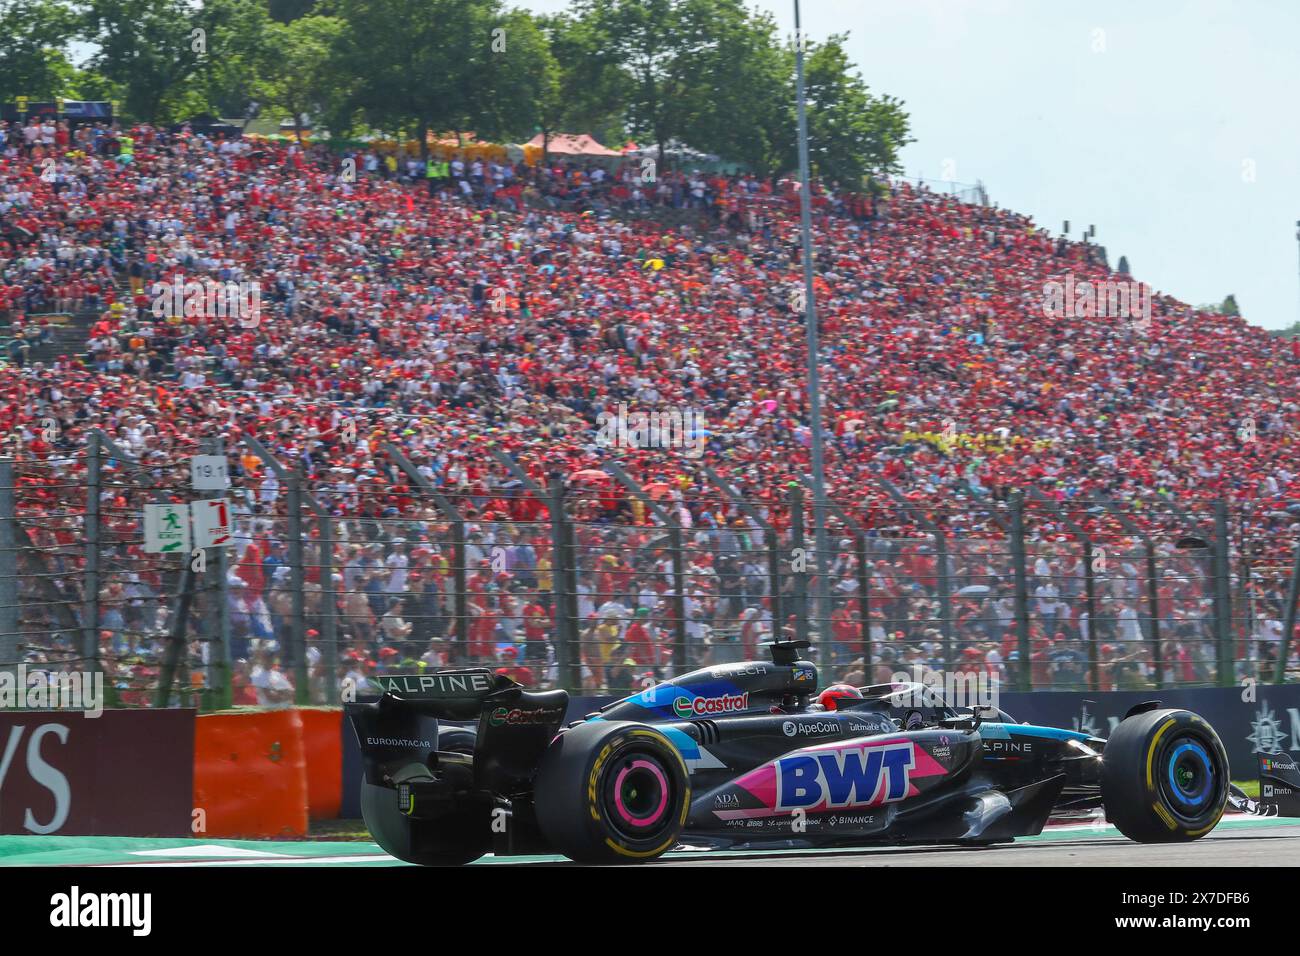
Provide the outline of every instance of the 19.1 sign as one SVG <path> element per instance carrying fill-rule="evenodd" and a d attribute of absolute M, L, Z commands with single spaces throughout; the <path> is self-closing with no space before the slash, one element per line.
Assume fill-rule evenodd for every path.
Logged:
<path fill-rule="evenodd" d="M 191 457 L 191 482 L 193 490 L 208 491 L 225 491 L 229 486 L 228 465 L 225 455 L 199 455 Z"/>

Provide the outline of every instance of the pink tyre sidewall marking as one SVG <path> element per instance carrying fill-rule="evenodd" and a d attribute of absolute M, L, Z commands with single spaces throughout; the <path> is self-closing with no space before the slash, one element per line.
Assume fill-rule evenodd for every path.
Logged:
<path fill-rule="evenodd" d="M 628 766 L 622 769 L 615 781 L 615 805 L 626 822 L 639 827 L 653 824 L 663 815 L 668 803 L 669 784 L 666 776 L 658 764 L 644 759 L 636 759 Z M 647 770 L 655 777 L 659 785 L 659 803 L 652 812 L 644 816 L 637 816 L 623 803 L 622 786 L 628 774 L 637 769 Z"/>

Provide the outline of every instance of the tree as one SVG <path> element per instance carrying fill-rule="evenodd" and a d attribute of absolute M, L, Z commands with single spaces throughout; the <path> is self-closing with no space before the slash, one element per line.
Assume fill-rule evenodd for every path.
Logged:
<path fill-rule="evenodd" d="M 201 68 L 207 45 L 206 32 L 196 34 L 194 30 L 204 30 L 200 23 L 203 11 L 192 7 L 182 0 L 92 0 L 86 15 L 86 39 L 100 47 L 91 59 L 92 66 L 108 80 L 118 85 L 123 91 L 125 109 L 128 114 L 149 122 L 164 120 L 181 109 L 165 109 L 164 103 L 183 104 L 192 90 L 191 82 Z"/>
<path fill-rule="evenodd" d="M 549 46 L 549 61 L 544 65 L 542 91 L 538 104 L 538 128 L 546 144 L 554 133 L 564 131 L 588 133 L 607 145 L 614 145 L 625 136 L 624 114 L 629 77 L 620 67 L 618 59 L 591 19 L 563 14 L 539 18 L 538 24 Z"/>
<path fill-rule="evenodd" d="M 833 35 L 821 44 L 807 43 L 809 51 L 805 55 L 805 84 L 807 103 L 810 162 L 815 166 L 820 177 L 857 189 L 869 173 L 900 173 L 899 150 L 912 141 L 908 117 L 899 101 L 889 96 L 874 96 L 849 61 L 844 46 L 848 35 Z M 797 138 L 789 146 L 786 169 L 797 165 Z"/>
<path fill-rule="evenodd" d="M 326 16 L 306 16 L 285 24 L 271 22 L 266 26 L 267 54 L 262 60 L 260 80 L 255 88 L 258 98 L 267 106 L 281 109 L 293 116 L 296 139 L 302 144 L 302 115 L 311 113 L 314 117 L 321 113 L 338 77 L 335 52 L 345 29 L 344 21 Z"/>
<path fill-rule="evenodd" d="M 683 133 L 693 106 L 699 107 L 699 88 L 690 86 L 690 74 L 708 69 L 701 62 L 690 63 L 693 55 L 704 53 L 701 47 L 706 34 L 701 21 L 711 0 L 575 0 L 575 14 L 590 23 L 594 34 L 627 73 L 626 108 L 628 127 L 637 138 L 647 137 L 660 146 L 659 161 L 662 166 L 664 144 Z"/>
<path fill-rule="evenodd" d="M 268 16 L 263 0 L 206 0 L 200 24 L 206 32 L 207 55 L 201 58 L 196 80 L 203 103 L 201 109 L 210 109 L 222 116 L 243 116 L 259 82 L 259 78 L 275 67 L 279 54 L 275 49 L 270 27 L 273 23 Z M 337 77 L 317 76 L 324 89 L 337 81 Z"/>
<path fill-rule="evenodd" d="M 269 0 L 268 11 L 270 18 L 281 23 L 289 23 L 296 19 L 306 16 L 314 12 L 315 0 Z"/>
<path fill-rule="evenodd" d="M 76 11 L 67 3 L 60 0 L 0 0 L 0 90 L 7 101 L 22 94 L 34 100 L 51 100 L 67 93 L 76 72 L 65 52 L 66 43 L 78 32 L 79 20 Z"/>
<path fill-rule="evenodd" d="M 414 127 L 423 153 L 426 131 L 431 129 L 460 135 L 472 129 L 485 138 L 502 135 L 535 123 L 537 102 L 533 98 L 546 84 L 535 72 L 545 68 L 542 45 L 527 14 L 503 14 L 501 0 L 337 0 L 331 9 L 347 25 L 339 44 L 341 67 L 356 80 L 351 104 L 362 111 L 370 125 L 395 131 Z"/>
<path fill-rule="evenodd" d="M 740 2 L 720 0 L 711 4 L 695 4 L 695 29 L 707 30 L 709 37 L 700 44 L 707 53 L 693 56 L 687 67 L 688 83 L 697 91 L 680 135 L 690 146 L 736 160 L 766 177 L 780 170 L 785 145 L 795 133 L 794 56 L 779 43 L 776 24 L 769 16 L 748 12 Z"/>

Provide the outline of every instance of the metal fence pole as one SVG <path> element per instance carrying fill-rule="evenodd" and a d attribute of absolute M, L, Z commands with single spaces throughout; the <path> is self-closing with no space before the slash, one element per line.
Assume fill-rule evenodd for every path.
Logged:
<path fill-rule="evenodd" d="M 454 591 L 453 600 L 455 620 L 455 632 L 457 640 L 448 642 L 450 663 L 459 663 L 467 654 L 469 639 L 470 617 L 468 595 L 468 581 L 466 527 L 465 522 L 457 516 L 451 523 L 452 538 L 453 585 Z"/>
<path fill-rule="evenodd" d="M 99 638 L 100 603 L 99 599 L 101 458 L 101 450 L 98 432 L 93 430 L 87 438 L 87 504 L 84 518 L 85 544 L 85 568 L 83 600 L 83 655 L 86 671 L 91 674 L 99 670 Z"/>
<path fill-rule="evenodd" d="M 1296 540 L 1294 563 L 1288 593 L 1287 603 L 1283 615 L 1284 626 L 1276 665 L 1275 682 L 1279 684 L 1284 682 L 1290 646 L 1292 642 L 1296 619 L 1297 602 L 1300 598 L 1300 539 Z"/>
<path fill-rule="evenodd" d="M 1012 523 L 1010 544 L 1014 571 L 1014 609 L 1020 658 L 1017 679 L 1018 690 L 1031 691 L 1030 642 L 1030 629 L 1026 572 L 1024 513 L 1024 500 L 1021 492 L 1015 491 L 1011 498 Z"/>
<path fill-rule="evenodd" d="M 1129 535 L 1141 541 L 1144 546 L 1147 570 L 1148 595 L 1150 627 L 1148 633 L 1151 644 L 1152 661 L 1157 689 L 1163 689 L 1165 684 L 1159 619 L 1157 564 L 1154 541 L 1118 504 L 1105 495 L 1097 495 L 1096 499 L 1119 523 Z"/>
<path fill-rule="evenodd" d="M 581 667 L 579 659 L 576 605 L 577 566 L 571 541 L 572 525 L 567 520 L 564 508 L 565 489 L 562 479 L 552 478 L 550 490 L 549 505 L 552 527 L 553 550 L 555 555 L 553 563 L 553 586 L 556 609 L 557 632 L 556 661 L 563 685 L 577 691 L 581 686 Z"/>
<path fill-rule="evenodd" d="M 859 608 L 861 641 L 863 648 L 864 672 L 865 684 L 873 684 L 872 642 L 870 616 L 870 584 L 871 570 L 869 564 L 868 537 L 859 531 L 855 536 L 858 554 L 858 593 L 857 597 Z"/>
<path fill-rule="evenodd" d="M 942 527 L 937 527 L 933 534 L 936 556 L 937 585 L 940 610 L 940 626 L 944 652 L 945 668 L 954 669 L 957 663 L 954 658 L 954 639 L 952 622 L 953 618 L 948 567 L 949 563 L 946 533 Z"/>
<path fill-rule="evenodd" d="M 867 544 L 868 538 L 865 529 L 830 498 L 825 498 L 823 503 L 828 511 L 832 514 L 854 535 L 856 548 L 858 555 L 858 600 L 860 620 L 860 629 L 863 648 L 865 672 L 867 676 L 867 683 L 871 683 L 872 651 L 869 614 L 870 608 L 870 580 L 869 553 Z M 811 480 L 803 478 L 804 485 L 811 487 Z"/>
<path fill-rule="evenodd" d="M 784 631 L 786 624 L 784 603 L 781 592 L 781 574 L 779 541 L 777 533 L 774 528 L 769 527 L 764 530 L 764 539 L 768 554 L 768 570 L 770 599 L 773 625 L 772 630 L 772 641 L 780 641 L 785 639 Z"/>
<path fill-rule="evenodd" d="M 809 557 L 806 545 L 802 497 L 798 488 L 791 488 L 788 495 L 788 506 L 790 510 L 791 554 L 802 554 L 805 570 L 809 565 Z M 810 640 L 810 631 L 807 570 L 794 576 L 794 597 L 796 620 L 796 636 L 801 641 Z M 822 645 L 819 649 L 822 654 L 821 666 L 830 668 L 832 659 L 825 654 L 825 635 L 819 626 L 819 635 Z"/>
<path fill-rule="evenodd" d="M 677 673 L 684 673 L 693 662 L 688 659 L 686 622 L 685 617 L 685 582 L 684 559 L 680 520 L 676 513 L 669 514 L 636 481 L 614 462 L 606 462 L 600 467 L 643 503 L 647 510 L 661 521 L 667 530 L 672 565 L 673 583 L 674 645 L 673 660 Z"/>
<path fill-rule="evenodd" d="M 944 651 L 945 666 L 950 668 L 955 665 L 953 658 L 952 612 L 948 566 L 948 550 L 945 527 L 925 514 L 924 510 L 914 505 L 899 489 L 886 479 L 876 478 L 875 483 L 885 491 L 891 499 L 897 503 L 904 514 L 912 518 L 915 523 L 932 535 L 936 557 L 936 577 L 939 605 L 939 622 Z"/>
<path fill-rule="evenodd" d="M 1214 605 L 1217 654 L 1217 683 L 1221 686 L 1231 686 L 1235 681 L 1232 653 L 1230 574 L 1230 543 L 1227 504 L 1222 498 L 1215 502 L 1215 528 L 1213 556 L 1214 567 L 1215 595 Z"/>
<path fill-rule="evenodd" d="M 744 499 L 716 471 L 706 464 L 701 467 L 710 482 L 722 492 L 723 497 L 749 519 L 755 526 L 763 531 L 768 551 L 768 569 L 773 621 L 773 640 L 779 641 L 784 638 L 784 603 L 781 598 L 781 577 L 779 540 L 775 527 Z"/>
<path fill-rule="evenodd" d="M 318 543 L 321 633 L 322 650 L 326 673 L 325 683 L 326 704 L 333 704 L 339 699 L 338 668 L 339 656 L 336 595 L 333 580 L 333 518 L 326 512 L 318 516 Z"/>
<path fill-rule="evenodd" d="M 178 598 L 169 629 L 168 645 L 165 652 L 155 699 L 155 707 L 164 708 L 169 706 L 172 686 L 185 647 L 188 618 L 194 592 L 194 575 L 188 560 L 183 566 L 178 587 Z"/>
<path fill-rule="evenodd" d="M 452 549 L 453 598 L 456 640 L 448 642 L 449 663 L 458 663 L 464 655 L 468 646 L 470 618 L 468 603 L 467 581 L 468 577 L 466 536 L 464 517 L 460 510 L 452 501 L 437 490 L 393 442 L 385 442 L 382 447 L 396 465 L 419 490 L 431 497 L 438 506 L 451 521 Z M 504 464 L 508 464 L 508 459 L 498 458 Z"/>
<path fill-rule="evenodd" d="M 214 621 L 209 613 L 205 627 L 213 638 L 209 646 L 209 656 L 213 678 L 211 691 L 218 705 L 228 707 L 233 704 L 233 691 L 231 677 L 233 670 L 233 655 L 229 593 L 229 549 L 223 546 L 215 549 L 214 561 L 207 574 L 210 584 L 210 592 L 216 595 L 217 607 Z M 203 440 L 203 447 L 206 454 L 225 456 L 224 440 L 218 436 Z M 186 562 L 192 559 L 186 556 Z"/>
<path fill-rule="evenodd" d="M 694 663 L 689 653 L 687 641 L 687 623 L 685 619 L 685 588 L 686 584 L 681 526 L 679 521 L 675 518 L 668 527 L 669 542 L 673 579 L 674 651 L 673 655 L 675 676 L 687 672 Z"/>
<path fill-rule="evenodd" d="M 1148 537 L 1145 544 L 1148 586 L 1148 600 L 1150 612 L 1150 633 L 1152 653 L 1152 661 L 1156 676 L 1156 689 L 1163 689 L 1165 684 L 1163 657 L 1163 651 L 1160 632 L 1158 567 L 1154 542 Z"/>
<path fill-rule="evenodd" d="M 1099 645 L 1096 620 L 1095 577 L 1093 567 L 1093 545 L 1090 537 L 1083 537 L 1083 553 L 1085 584 L 1085 607 L 1089 622 L 1089 630 L 1087 648 L 1090 664 L 1090 689 L 1095 692 L 1101 689 L 1099 653 Z"/>
<path fill-rule="evenodd" d="M 294 468 L 289 477 L 286 500 L 290 574 L 290 583 L 292 607 L 289 639 L 291 663 L 295 674 L 295 702 L 300 706 L 310 703 L 309 677 L 305 651 L 305 584 L 302 531 L 302 491 L 303 475 L 300 468 Z"/>
<path fill-rule="evenodd" d="M 19 603 L 14 461 L 10 458 L 0 458 L 0 672 L 16 673 L 21 659 L 21 645 Z"/>
<path fill-rule="evenodd" d="M 1033 486 L 1028 486 L 1029 496 L 1040 502 L 1060 520 L 1072 534 L 1082 542 L 1085 586 L 1085 606 L 1089 622 L 1087 649 L 1089 654 L 1089 672 L 1090 688 L 1093 692 L 1100 690 L 1099 648 L 1100 644 L 1097 638 L 1095 587 L 1095 576 L 1093 566 L 1093 538 L 1084 527 L 1074 520 L 1058 502 Z"/>

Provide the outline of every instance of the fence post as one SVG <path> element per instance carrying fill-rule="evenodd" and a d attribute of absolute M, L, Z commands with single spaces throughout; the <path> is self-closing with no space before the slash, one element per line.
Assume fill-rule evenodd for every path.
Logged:
<path fill-rule="evenodd" d="M 868 684 L 872 683 L 872 650 L 869 615 L 870 607 L 869 589 L 870 585 L 870 569 L 868 565 L 868 557 L 867 536 L 864 528 L 828 497 L 823 499 L 824 507 L 841 522 L 854 536 L 858 559 L 858 600 L 860 620 L 860 633 L 863 647 L 864 671 Z M 806 477 L 802 479 L 805 486 L 813 490 L 811 481 Z"/>
<path fill-rule="evenodd" d="M 1231 686 L 1236 682 L 1232 660 L 1231 603 L 1230 586 L 1230 539 L 1229 535 L 1227 505 L 1225 499 L 1218 499 L 1215 504 L 1215 527 L 1213 557 L 1215 586 L 1214 593 L 1215 626 L 1217 653 L 1217 682 L 1219 686 Z"/>
<path fill-rule="evenodd" d="M 781 578 L 779 538 L 775 529 L 770 526 L 764 529 L 764 538 L 768 553 L 768 565 L 769 587 L 772 616 L 772 639 L 779 642 L 785 638 L 784 630 L 786 625 L 784 602 L 781 595 Z"/>
<path fill-rule="evenodd" d="M 17 667 L 21 660 L 21 644 L 19 603 L 14 461 L 10 458 L 0 458 L 0 672 L 17 673 Z"/>
<path fill-rule="evenodd" d="M 467 565 L 465 523 L 462 513 L 452 501 L 437 490 L 393 442 L 385 442 L 382 447 L 398 467 L 419 490 L 430 496 L 451 520 L 453 553 L 451 557 L 453 577 L 453 596 L 456 640 L 448 642 L 450 664 L 459 663 L 469 642 L 469 619 L 467 585 L 468 570 Z"/>
<path fill-rule="evenodd" d="M 289 474 L 286 501 L 292 610 L 291 614 L 289 639 L 291 661 L 295 676 L 295 702 L 300 706 L 308 704 L 310 700 L 309 678 L 305 650 L 305 631 L 304 624 L 305 612 L 303 543 L 302 538 L 302 470 L 296 466 Z"/>
<path fill-rule="evenodd" d="M 685 578 L 683 546 L 680 522 L 675 516 L 668 528 L 669 543 L 673 577 L 674 651 L 673 655 L 675 676 L 686 673 L 694 663 L 688 650 L 687 639 L 687 623 L 685 619 Z"/>
<path fill-rule="evenodd" d="M 336 596 L 333 581 L 333 520 L 329 512 L 318 514 L 318 559 L 319 567 L 321 634 L 322 651 L 326 672 L 324 686 L 326 699 L 322 703 L 333 704 L 339 700 L 339 688 L 337 674 L 339 657 Z"/>
<path fill-rule="evenodd" d="M 688 660 L 685 613 L 685 579 L 681 525 L 677 515 L 666 512 L 636 481 L 614 462 L 607 462 L 600 467 L 613 477 L 642 502 L 649 512 L 657 517 L 667 528 L 673 577 L 674 649 L 673 655 L 674 669 L 678 674 L 687 672 L 692 662 Z"/>
<path fill-rule="evenodd" d="M 233 670 L 233 655 L 229 595 L 229 551 L 226 546 L 215 548 L 214 567 L 206 574 L 212 582 L 218 605 L 215 620 L 215 647 L 210 645 L 209 655 L 214 673 L 211 692 L 219 706 L 230 707 L 233 702 L 233 691 L 231 677 Z M 203 440 L 204 453 L 225 457 L 224 441 L 218 436 Z M 185 559 L 187 563 L 193 558 L 187 555 Z M 213 627 L 211 622 L 206 626 Z"/>
<path fill-rule="evenodd" d="M 1015 491 L 1011 497 L 1012 525 L 1010 542 L 1014 574 L 1014 612 L 1018 639 L 1019 663 L 1017 684 L 1020 691 L 1031 691 L 1030 638 L 1024 531 L 1024 500 L 1021 491 Z"/>
<path fill-rule="evenodd" d="M 1144 542 L 1147 569 L 1148 589 L 1148 600 L 1150 612 L 1150 633 L 1152 645 L 1152 661 L 1156 676 L 1156 689 L 1163 689 L 1165 683 L 1163 666 L 1163 652 L 1160 633 L 1158 568 L 1154 542 L 1148 537 Z"/>
<path fill-rule="evenodd" d="M 581 669 L 575 658 L 580 657 L 576 631 L 576 612 L 570 602 L 570 598 L 576 598 L 576 568 L 564 511 L 564 483 L 558 476 L 550 482 L 549 508 L 552 526 L 553 574 L 553 591 L 556 610 L 557 635 L 556 660 L 562 684 L 575 691 L 581 689 Z"/>
<path fill-rule="evenodd" d="M 795 593 L 796 634 L 799 641 L 810 641 L 810 630 L 807 568 L 809 564 L 804 522 L 802 494 L 798 488 L 790 488 L 788 494 L 788 507 L 790 511 L 791 545 L 791 554 L 800 554 L 803 559 L 803 566 L 805 570 L 794 577 Z M 821 664 L 829 669 L 832 660 L 826 655 L 826 636 L 819 627 Z M 820 559 L 817 566 L 820 570 Z"/>
<path fill-rule="evenodd" d="M 468 578 L 466 532 L 465 523 L 456 511 L 457 516 L 452 520 L 453 572 L 455 631 L 457 640 L 448 642 L 450 663 L 458 663 L 466 656 L 469 640 L 470 614 L 468 604 Z"/>
<path fill-rule="evenodd" d="M 770 581 L 769 585 L 773 622 L 773 641 L 781 641 L 784 636 L 783 602 L 780 596 L 780 564 L 779 541 L 775 528 L 731 487 L 716 471 L 706 464 L 701 468 L 709 480 L 720 490 L 727 501 L 734 505 L 758 527 L 764 534 L 768 550 L 768 569 Z"/>
<path fill-rule="evenodd" d="M 1095 577 L 1093 567 L 1093 547 L 1091 537 L 1085 536 L 1083 540 L 1083 553 L 1085 584 L 1085 608 L 1088 615 L 1089 628 L 1087 653 L 1090 661 L 1089 672 L 1090 689 L 1094 692 L 1100 691 L 1100 680 L 1099 643 L 1097 634 L 1095 588 Z"/>
<path fill-rule="evenodd" d="M 165 652 L 155 699 L 155 707 L 164 708 L 169 706 L 172 686 L 185 645 L 185 637 L 190 609 L 194 591 L 194 575 L 188 560 L 183 566 L 178 589 L 178 599 L 169 630 L 168 644 Z"/>
<path fill-rule="evenodd" d="M 951 599 L 948 572 L 946 529 L 941 525 L 927 516 L 922 509 L 915 506 L 889 480 L 878 478 L 874 481 L 899 505 L 902 511 L 932 535 L 936 557 L 936 579 L 938 592 L 940 633 L 943 641 L 945 667 L 954 668 L 953 651 Z"/>
<path fill-rule="evenodd" d="M 1285 673 L 1296 620 L 1296 612 L 1297 602 L 1300 598 L 1300 539 L 1298 537 L 1295 548 L 1295 555 L 1287 601 L 1283 617 L 1284 626 L 1276 665 L 1275 682 L 1281 685 L 1285 680 Z M 12 482 L 3 482 L 7 485 Z"/>
<path fill-rule="evenodd" d="M 949 562 L 946 532 L 942 526 L 937 526 L 933 532 L 936 554 L 936 563 L 938 594 L 940 609 L 940 623 L 944 652 L 945 667 L 952 671 L 957 663 L 954 657 L 954 639 L 952 622 L 953 618 L 948 568 Z"/>
<path fill-rule="evenodd" d="M 864 672 L 865 684 L 873 684 L 872 642 L 870 618 L 870 586 L 871 570 L 868 563 L 868 537 L 859 530 L 855 535 L 858 554 L 858 597 L 861 641 L 863 648 Z"/>
<path fill-rule="evenodd" d="M 99 594 L 100 538 L 101 450 L 98 432 L 93 430 L 87 438 L 87 505 L 84 520 L 85 538 L 85 573 L 83 599 L 83 655 L 86 671 L 92 674 L 100 669 L 98 633 L 100 614 Z"/>
<path fill-rule="evenodd" d="M 1085 585 L 1085 606 L 1089 622 L 1088 644 L 1090 689 L 1095 692 L 1100 690 L 1099 651 L 1100 644 L 1097 637 L 1095 590 L 1095 577 L 1093 567 L 1093 544 L 1091 535 L 1079 524 L 1073 520 L 1065 509 L 1056 501 L 1035 487 L 1029 486 L 1027 490 L 1034 499 L 1042 503 L 1078 538 L 1082 541 Z"/>
<path fill-rule="evenodd" d="M 1105 495 L 1097 495 L 1096 500 L 1116 519 L 1129 535 L 1142 541 L 1144 547 L 1147 570 L 1147 584 L 1150 626 L 1149 631 L 1152 654 L 1152 663 L 1155 674 L 1156 688 L 1163 689 L 1165 684 L 1162 655 L 1159 618 L 1157 565 L 1154 540 L 1141 528 L 1113 501 Z"/>

